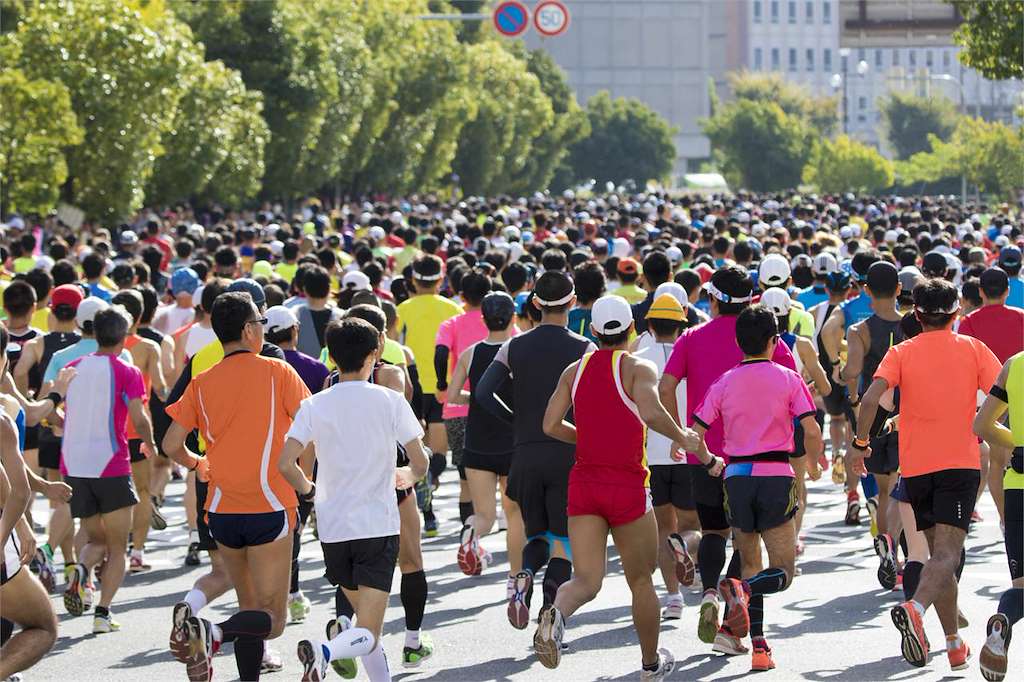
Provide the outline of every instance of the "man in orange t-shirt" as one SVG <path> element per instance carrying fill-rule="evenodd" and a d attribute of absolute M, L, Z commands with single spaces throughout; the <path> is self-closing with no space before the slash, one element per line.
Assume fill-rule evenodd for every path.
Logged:
<path fill-rule="evenodd" d="M 932 556 L 925 564 L 913 599 L 891 609 L 892 620 L 902 636 L 902 652 L 907 661 L 920 668 L 927 663 L 929 645 L 922 626 L 925 610 L 934 604 L 946 637 L 947 653 L 952 670 L 966 669 L 971 652 L 958 634 L 957 583 L 955 577 L 980 482 L 980 450 L 972 429 L 979 390 L 987 393 L 1000 372 L 1000 363 L 990 349 L 976 338 L 953 333 L 950 328 L 959 308 L 959 294 L 952 284 L 939 278 L 918 285 L 913 292 L 916 317 L 923 327 L 920 335 L 891 347 L 874 373 L 874 380 L 862 399 L 857 432 L 848 454 L 848 472 L 864 475 L 864 459 L 871 454 L 867 437 L 882 395 L 890 388 L 900 389 L 899 459 L 901 473 L 918 528 L 927 534 Z"/>
<path fill-rule="evenodd" d="M 297 502 L 296 493 L 279 472 L 276 464 L 288 430 L 302 400 L 311 395 L 300 377 L 286 362 L 258 356 L 263 344 L 263 326 L 266 321 L 248 293 L 231 292 L 218 295 L 211 310 L 212 326 L 224 350 L 224 359 L 192 380 L 180 399 L 165 409 L 173 421 L 163 441 L 166 455 L 210 481 L 206 509 L 210 530 L 238 596 L 240 611 L 219 625 L 196 616 L 189 616 L 183 624 L 191 653 L 185 661 L 192 679 L 209 679 L 213 656 L 223 642 L 233 642 L 240 679 L 258 679 L 266 640 L 279 636 L 284 629 L 291 563 L 292 533 Z M 198 457 L 184 447 L 187 434 L 197 428 L 207 443 L 206 457 Z"/>

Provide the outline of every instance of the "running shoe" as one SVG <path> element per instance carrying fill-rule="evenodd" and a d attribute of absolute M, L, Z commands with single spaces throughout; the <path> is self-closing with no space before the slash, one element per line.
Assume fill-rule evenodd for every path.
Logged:
<path fill-rule="evenodd" d="M 460 542 L 457 554 L 457 562 L 462 572 L 468 576 L 479 575 L 481 571 L 480 562 L 480 556 L 477 550 L 476 535 L 475 529 L 471 525 L 467 525 L 462 528 L 460 535 Z"/>
<path fill-rule="evenodd" d="M 704 593 L 700 607 L 700 613 L 698 625 L 698 636 L 701 641 L 707 643 L 714 643 L 719 627 L 719 608 L 718 595 L 714 590 L 709 590 Z"/>
<path fill-rule="evenodd" d="M 872 538 L 878 534 L 877 518 L 878 502 L 877 496 L 867 498 L 865 505 L 865 508 L 869 516 Z"/>
<path fill-rule="evenodd" d="M 695 569 L 695 564 L 687 549 L 685 542 L 679 533 L 673 533 L 668 536 L 667 541 L 669 546 L 672 551 L 675 558 L 675 572 L 677 579 L 683 586 L 690 587 L 694 583 Z"/>
<path fill-rule="evenodd" d="M 182 601 L 174 605 L 172 612 L 172 628 L 169 640 L 169 648 L 175 659 L 182 663 L 187 663 L 189 658 L 188 637 L 186 626 L 186 621 L 192 617 L 191 608 L 187 602 Z"/>
<path fill-rule="evenodd" d="M 752 657 L 751 672 L 769 671 L 775 668 L 771 650 L 764 639 L 752 642 Z"/>
<path fill-rule="evenodd" d="M 514 628 L 521 630 L 526 628 L 530 621 L 530 611 L 527 599 L 532 587 L 533 578 L 532 574 L 526 571 L 520 571 L 515 575 L 513 589 L 507 608 L 507 616 L 510 623 Z"/>
<path fill-rule="evenodd" d="M 662 620 L 677 620 L 681 618 L 684 607 L 684 603 L 681 596 L 671 597 L 666 601 L 665 606 L 662 611 L 661 616 Z"/>
<path fill-rule="evenodd" d="M 845 520 L 845 525 L 850 526 L 855 526 L 860 525 L 860 511 L 859 496 L 856 491 L 852 491 L 847 494 L 848 500 L 848 505 Z"/>
<path fill-rule="evenodd" d="M 187 639 L 188 656 L 186 660 L 186 672 L 190 682 L 211 682 L 213 670 L 212 661 L 219 644 L 213 639 L 212 624 L 203 618 L 193 616 L 186 619 L 185 628 Z"/>
<path fill-rule="evenodd" d="M 145 562 L 143 556 L 131 555 L 129 562 L 129 573 L 134 574 L 151 570 L 152 566 L 146 563 Z"/>
<path fill-rule="evenodd" d="M 982 515 L 977 510 L 973 510 L 970 519 L 970 523 L 974 523 L 979 522 L 984 520 Z"/>
<path fill-rule="evenodd" d="M 191 542 L 188 547 L 184 563 L 187 566 L 197 566 L 201 564 L 200 555 L 200 544 L 197 542 Z"/>
<path fill-rule="evenodd" d="M 404 668 L 417 668 L 425 661 L 431 657 L 433 652 L 433 644 L 429 636 L 421 634 L 419 648 L 403 647 L 402 664 Z"/>
<path fill-rule="evenodd" d="M 844 461 L 842 456 L 835 456 L 832 461 L 832 479 L 834 484 L 841 485 L 845 484 L 846 481 L 846 477 Z"/>
<path fill-rule="evenodd" d="M 714 643 L 712 648 L 713 652 L 729 655 L 740 655 L 748 653 L 749 649 L 745 646 L 740 638 L 733 635 L 725 626 L 720 627 L 714 638 Z"/>
<path fill-rule="evenodd" d="M 1004 614 L 996 613 L 988 620 L 986 628 L 987 638 L 979 657 L 979 663 L 982 675 L 987 680 L 994 682 L 1001 682 L 1005 677 L 1007 669 L 1007 653 L 1012 633 L 1011 627 L 1008 620 Z"/>
<path fill-rule="evenodd" d="M 112 616 L 108 613 L 103 615 L 95 614 L 94 616 L 92 634 L 102 634 L 120 631 L 120 624 L 113 620 Z"/>
<path fill-rule="evenodd" d="M 438 524 L 436 518 L 425 519 L 424 520 L 424 535 L 428 538 L 433 538 L 438 536 Z"/>
<path fill-rule="evenodd" d="M 562 641 L 564 633 L 564 622 L 561 614 L 553 604 L 548 604 L 541 609 L 538 626 L 534 638 L 534 651 L 542 665 L 550 669 L 558 668 L 562 652 Z"/>
<path fill-rule="evenodd" d="M 507 579 L 506 586 L 506 601 L 510 601 L 515 593 L 515 588 L 516 576 L 510 574 Z"/>
<path fill-rule="evenodd" d="M 295 597 L 289 597 L 288 605 L 289 617 L 289 622 L 294 623 L 300 623 L 304 621 L 311 610 L 311 601 L 300 591 Z"/>
<path fill-rule="evenodd" d="M 36 549 L 34 560 L 36 562 L 38 577 L 47 593 L 52 593 L 56 586 L 56 576 L 52 558 L 42 547 Z"/>
<path fill-rule="evenodd" d="M 488 568 L 494 563 L 492 554 L 477 543 L 477 552 L 479 568 L 477 574 L 478 575 Z"/>
<path fill-rule="evenodd" d="M 893 586 L 892 591 L 897 592 L 903 592 L 903 573 L 901 569 L 897 574 L 895 585 Z"/>
<path fill-rule="evenodd" d="M 922 618 L 912 603 L 906 602 L 892 608 L 890 612 L 892 620 L 902 637 L 901 647 L 904 658 L 911 664 L 917 667 L 922 667 L 926 664 L 929 650 L 929 645 L 926 639 Z"/>
<path fill-rule="evenodd" d="M 84 611 L 89 611 L 92 607 L 94 602 L 95 592 L 94 586 L 90 583 L 86 582 L 83 589 L 84 589 L 83 605 Z"/>
<path fill-rule="evenodd" d="M 281 671 L 283 668 L 283 659 L 278 653 L 265 644 L 263 658 L 262 657 L 260 673 L 272 673 Z"/>
<path fill-rule="evenodd" d="M 86 603 L 86 592 L 85 588 L 86 572 L 85 566 L 79 563 L 75 563 L 68 566 L 65 570 L 67 578 L 67 586 L 64 593 L 64 602 L 66 610 L 73 616 L 80 616 L 87 610 Z"/>
<path fill-rule="evenodd" d="M 953 671 L 966 670 L 969 666 L 969 662 L 971 658 L 971 652 L 969 647 L 966 642 L 961 639 L 958 647 L 951 649 L 947 647 L 947 655 L 950 666 Z"/>
<path fill-rule="evenodd" d="M 151 499 L 151 516 L 150 525 L 151 529 L 158 531 L 166 530 L 168 524 L 160 509 L 157 498 L 154 495 Z"/>
<path fill-rule="evenodd" d="M 297 644 L 297 656 L 303 667 L 302 682 L 320 682 L 327 679 L 328 660 L 323 651 L 323 646 L 319 641 L 304 639 Z"/>
<path fill-rule="evenodd" d="M 358 672 L 358 666 L 355 658 L 347 658 L 330 661 L 330 665 L 338 675 L 345 679 L 354 679 Z M 326 629 L 327 641 L 332 640 L 336 637 L 343 631 L 352 627 L 351 620 L 347 617 L 341 616 L 328 622 Z"/>
<path fill-rule="evenodd" d="M 641 669 L 641 681 L 659 681 L 664 679 L 673 672 L 675 664 L 674 656 L 665 648 L 661 648 L 657 651 L 659 656 L 658 667 L 654 670 Z"/>
<path fill-rule="evenodd" d="M 726 605 L 726 616 L 723 624 L 736 636 L 741 638 L 749 634 L 750 622 L 748 607 L 750 597 L 747 587 L 741 581 L 727 577 L 719 583 L 719 592 Z"/>
<path fill-rule="evenodd" d="M 887 590 L 891 590 L 896 586 L 898 575 L 898 568 L 896 558 L 896 546 L 891 536 L 886 533 L 880 533 L 874 536 L 873 543 L 876 554 L 880 558 L 880 563 L 877 573 L 877 578 L 881 586 Z"/>

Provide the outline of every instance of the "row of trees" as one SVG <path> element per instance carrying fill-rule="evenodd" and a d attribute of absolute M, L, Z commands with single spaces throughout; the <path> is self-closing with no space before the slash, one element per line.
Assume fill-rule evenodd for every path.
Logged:
<path fill-rule="evenodd" d="M 723 106 L 712 91 L 712 115 L 701 123 L 711 141 L 716 165 L 733 185 L 759 190 L 775 190 L 793 187 L 803 182 L 828 192 L 871 191 L 937 182 L 966 175 L 968 181 L 983 191 L 1005 196 L 1024 186 L 1024 129 L 959 115 L 950 100 L 893 93 L 879 101 L 883 133 L 896 161 L 889 161 L 873 148 L 842 135 L 832 140 L 837 121 L 835 98 L 817 98 L 778 75 L 741 73 L 729 76 L 734 98 Z"/>
<path fill-rule="evenodd" d="M 561 70 L 544 51 L 527 52 L 518 41 L 501 40 L 483 25 L 418 20 L 431 11 L 457 11 L 439 0 L 224 0 L 217 2 L 167 2 L 163 0 L 1 0 L 4 17 L 0 30 L 0 141 L 0 212 L 45 210 L 61 200 L 77 204 L 93 217 L 113 220 L 142 206 L 192 200 L 235 205 L 258 196 L 286 199 L 321 190 L 410 192 L 446 188 L 457 173 L 463 191 L 476 194 L 531 191 L 588 179 L 641 182 L 667 174 L 675 157 L 671 128 L 640 102 L 596 96 L 586 110 L 580 107 Z"/>

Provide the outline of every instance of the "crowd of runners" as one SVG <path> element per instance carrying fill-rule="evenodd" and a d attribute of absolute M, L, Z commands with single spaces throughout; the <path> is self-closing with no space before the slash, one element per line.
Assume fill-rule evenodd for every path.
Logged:
<path fill-rule="evenodd" d="M 311 681 L 365 674 L 375 682 L 392 678 L 380 638 L 396 567 L 405 626 L 401 666 L 414 669 L 430 659 L 435 646 L 422 627 L 431 582 L 423 564 L 420 537 L 458 536 L 458 569 L 483 581 L 504 582 L 508 624 L 533 629 L 533 653 L 546 668 L 558 668 L 574 614 L 600 593 L 610 534 L 628 585 L 642 680 L 661 680 L 674 670 L 674 656 L 659 640 L 660 622 L 683 617 L 683 589 L 699 583 L 698 637 L 715 653 L 750 657 L 752 672 L 773 669 L 771 595 L 799 587 L 806 481 L 832 477 L 839 519 L 870 528 L 880 586 L 905 595 L 890 615 L 906 662 L 925 667 L 931 646 L 944 647 L 953 671 L 977 664 L 986 680 L 1004 680 L 1012 629 L 1024 610 L 1024 221 L 1019 207 L 929 197 L 574 195 L 458 200 L 422 197 L 233 211 L 149 210 L 119 227 L 66 226 L 55 217 L 9 218 L 0 228 L 0 419 L 2 582 L 0 589 L 0 680 L 12 679 L 45 656 L 59 636 L 51 593 L 73 617 L 91 613 L 94 634 L 118 632 L 118 591 L 127 574 L 147 572 L 146 537 L 168 527 L 162 509 L 169 480 L 184 478 L 188 536 L 184 564 L 209 568 L 168 612 L 169 650 L 189 680 L 211 680 L 218 650 L 230 642 L 242 681 L 285 668 Z M 969 627 L 956 602 L 966 538 L 983 494 L 995 501 L 1010 571 L 986 625 Z M 336 588 L 334 619 L 313 623 L 310 601 L 299 588 L 302 533 L 317 534 L 328 582 Z M 439 522 L 431 501 L 441 479 L 459 476 L 459 526 Z M 290 622 L 309 633 L 289 663 L 268 645 Z M 210 621 L 206 605 L 233 591 L 239 610 L 221 622 Z M 503 529 L 509 566 L 498 566 L 482 540 Z M 930 642 L 922 618 L 934 607 L 945 639 Z M 36 495 L 48 500 L 50 514 L 39 517 Z"/>

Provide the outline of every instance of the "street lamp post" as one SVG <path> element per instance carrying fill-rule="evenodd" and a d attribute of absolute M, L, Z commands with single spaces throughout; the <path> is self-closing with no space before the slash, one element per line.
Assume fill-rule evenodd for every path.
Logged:
<path fill-rule="evenodd" d="M 842 63 L 843 72 L 833 74 L 830 80 L 830 84 L 835 91 L 842 87 L 842 127 L 844 135 L 849 135 L 848 77 L 849 76 L 848 61 L 851 51 L 849 48 L 840 48 L 839 53 Z M 864 60 L 860 60 L 857 65 L 856 70 L 858 76 L 862 78 L 866 75 L 869 69 L 868 63 Z"/>

